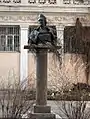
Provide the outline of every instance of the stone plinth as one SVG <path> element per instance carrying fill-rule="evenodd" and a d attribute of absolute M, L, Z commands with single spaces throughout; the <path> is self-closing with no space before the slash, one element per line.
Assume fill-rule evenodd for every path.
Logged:
<path fill-rule="evenodd" d="M 32 119 L 56 119 L 55 116 L 55 114 L 47 113 L 32 113 L 34 114 L 29 114 L 29 118 Z"/>
<path fill-rule="evenodd" d="M 34 108 L 34 113 L 51 113 L 51 107 L 49 106 L 44 105 L 46 106 L 43 105 L 35 105 Z"/>

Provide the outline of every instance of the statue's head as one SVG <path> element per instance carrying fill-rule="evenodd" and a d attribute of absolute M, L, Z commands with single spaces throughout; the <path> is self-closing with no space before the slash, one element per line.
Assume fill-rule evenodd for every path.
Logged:
<path fill-rule="evenodd" d="M 38 17 L 38 21 L 41 27 L 42 26 L 46 26 L 47 21 L 46 23 L 46 17 L 42 14 L 41 13 Z"/>

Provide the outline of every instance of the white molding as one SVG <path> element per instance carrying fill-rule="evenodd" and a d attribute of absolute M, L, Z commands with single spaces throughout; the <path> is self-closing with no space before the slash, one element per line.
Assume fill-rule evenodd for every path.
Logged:
<path fill-rule="evenodd" d="M 57 0 L 58 4 L 49 4 L 49 6 L 46 2 L 46 4 L 37 4 L 39 3 L 35 4 L 12 4 L 14 5 L 10 4 L 0 4 L 0 12 L 6 12 L 4 11 L 9 12 L 14 12 L 12 11 L 19 12 L 29 12 L 27 13 L 32 12 L 36 13 L 34 12 L 41 13 L 41 12 L 48 13 L 66 13 L 64 12 L 69 13 L 89 13 L 90 5 L 90 4 L 88 5 L 82 5 L 68 4 L 63 4 L 62 5 L 61 0 L 60 1 L 59 3 Z"/>
<path fill-rule="evenodd" d="M 58 6 L 62 5 L 63 4 L 63 0 L 58 0 L 56 1 Z"/>
<path fill-rule="evenodd" d="M 69 14 L 64 13 L 60 14 L 57 13 L 56 15 L 54 12 L 53 16 L 51 13 L 50 15 L 45 13 L 44 13 L 47 19 L 47 23 L 51 25 L 57 25 L 66 26 L 75 25 L 75 24 L 77 17 L 78 17 L 83 25 L 90 26 L 90 21 L 89 14 L 81 14 L 79 13 L 75 14 L 71 14 L 67 13 Z M 19 14 L 18 12 L 17 16 L 14 11 L 12 16 L 10 13 L 5 14 L 7 13 L 1 13 L 0 18 L 0 25 L 11 25 L 16 24 L 14 25 L 19 25 L 21 24 L 25 26 L 25 25 L 29 26 L 30 25 L 38 25 L 37 20 L 38 16 L 38 12 L 37 14 L 26 14 L 22 13 L 24 14 Z"/>
<path fill-rule="evenodd" d="M 59 42 L 62 48 L 61 53 L 63 54 L 61 55 L 62 61 L 62 66 L 64 66 L 64 53 L 63 49 L 64 45 L 64 30 L 65 26 L 59 25 L 57 25 L 56 28 L 57 32 L 57 36 L 58 40 L 61 40 Z"/>
<path fill-rule="evenodd" d="M 28 39 L 28 28 L 26 27 L 27 28 L 23 28 L 21 25 L 21 34 L 20 45 L 21 43 L 20 48 L 20 52 L 21 50 L 20 55 L 20 81 L 21 83 L 24 79 L 25 81 L 25 77 L 26 79 L 28 75 L 28 54 L 26 49 L 24 49 L 24 45 L 27 45 Z"/>

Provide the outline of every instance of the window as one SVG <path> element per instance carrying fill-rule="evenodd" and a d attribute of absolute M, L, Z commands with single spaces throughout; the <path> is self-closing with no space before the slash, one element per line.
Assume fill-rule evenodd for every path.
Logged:
<path fill-rule="evenodd" d="M 63 0 L 63 3 L 66 4 L 70 4 L 71 2 L 71 0 Z"/>
<path fill-rule="evenodd" d="M 3 0 L 4 3 L 10 3 L 12 1 L 10 0 Z"/>
<path fill-rule="evenodd" d="M 36 0 L 28 0 L 28 3 L 36 3 Z"/>
<path fill-rule="evenodd" d="M 43 3 L 42 4 L 46 3 L 46 0 L 39 0 L 39 3 Z"/>
<path fill-rule="evenodd" d="M 14 3 L 21 3 L 21 0 L 13 0 Z"/>
<path fill-rule="evenodd" d="M 79 4 L 84 3 L 84 0 L 74 0 L 74 4 Z"/>
<path fill-rule="evenodd" d="M 19 26 L 0 26 L 0 51 L 19 51 L 20 42 L 19 41 L 20 38 L 18 37 L 20 37 L 19 28 L 20 30 Z"/>
<path fill-rule="evenodd" d="M 55 4 L 56 2 L 56 0 L 49 0 L 47 1 L 51 4 Z"/>
<path fill-rule="evenodd" d="M 89 51 L 87 50 L 90 50 L 90 27 L 84 27 L 82 28 L 82 32 L 78 31 L 77 33 L 76 28 L 75 26 L 67 26 L 66 28 L 65 26 L 64 33 L 64 52 L 67 53 L 67 52 L 70 53 L 81 54 L 85 54 Z"/>

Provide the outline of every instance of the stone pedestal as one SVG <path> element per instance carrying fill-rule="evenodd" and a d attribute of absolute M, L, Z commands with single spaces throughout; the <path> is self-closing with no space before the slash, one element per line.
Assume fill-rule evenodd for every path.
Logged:
<path fill-rule="evenodd" d="M 31 119 L 55 119 L 55 114 L 47 113 L 32 113 L 34 114 L 30 114 L 29 117 Z"/>
<path fill-rule="evenodd" d="M 36 64 L 37 62 L 36 69 L 36 79 L 37 77 L 36 82 L 36 105 L 34 107 L 34 113 L 29 115 L 29 118 L 32 119 L 55 119 L 55 114 L 51 114 L 51 107 L 49 106 L 47 106 L 47 50 L 43 49 L 41 50 L 43 51 L 37 51 L 36 56 Z"/>
<path fill-rule="evenodd" d="M 42 105 L 35 105 L 34 108 L 34 113 L 51 113 L 51 107 L 50 106 Z"/>
<path fill-rule="evenodd" d="M 36 65 L 37 63 L 36 68 L 36 106 L 35 104 L 33 113 L 30 113 L 29 116 L 30 119 L 55 119 L 55 114 L 51 114 L 51 107 L 49 106 L 47 106 L 47 51 L 51 49 L 51 50 L 55 50 L 55 48 L 50 46 L 51 47 L 43 46 L 44 47 L 40 46 L 26 46 L 23 48 L 28 49 L 35 49 L 36 51 Z M 60 45 L 59 48 L 57 45 L 57 49 L 60 49 Z"/>
<path fill-rule="evenodd" d="M 42 50 L 43 51 L 37 51 L 36 56 L 36 105 L 46 105 L 47 103 L 47 49 L 46 51 Z"/>

